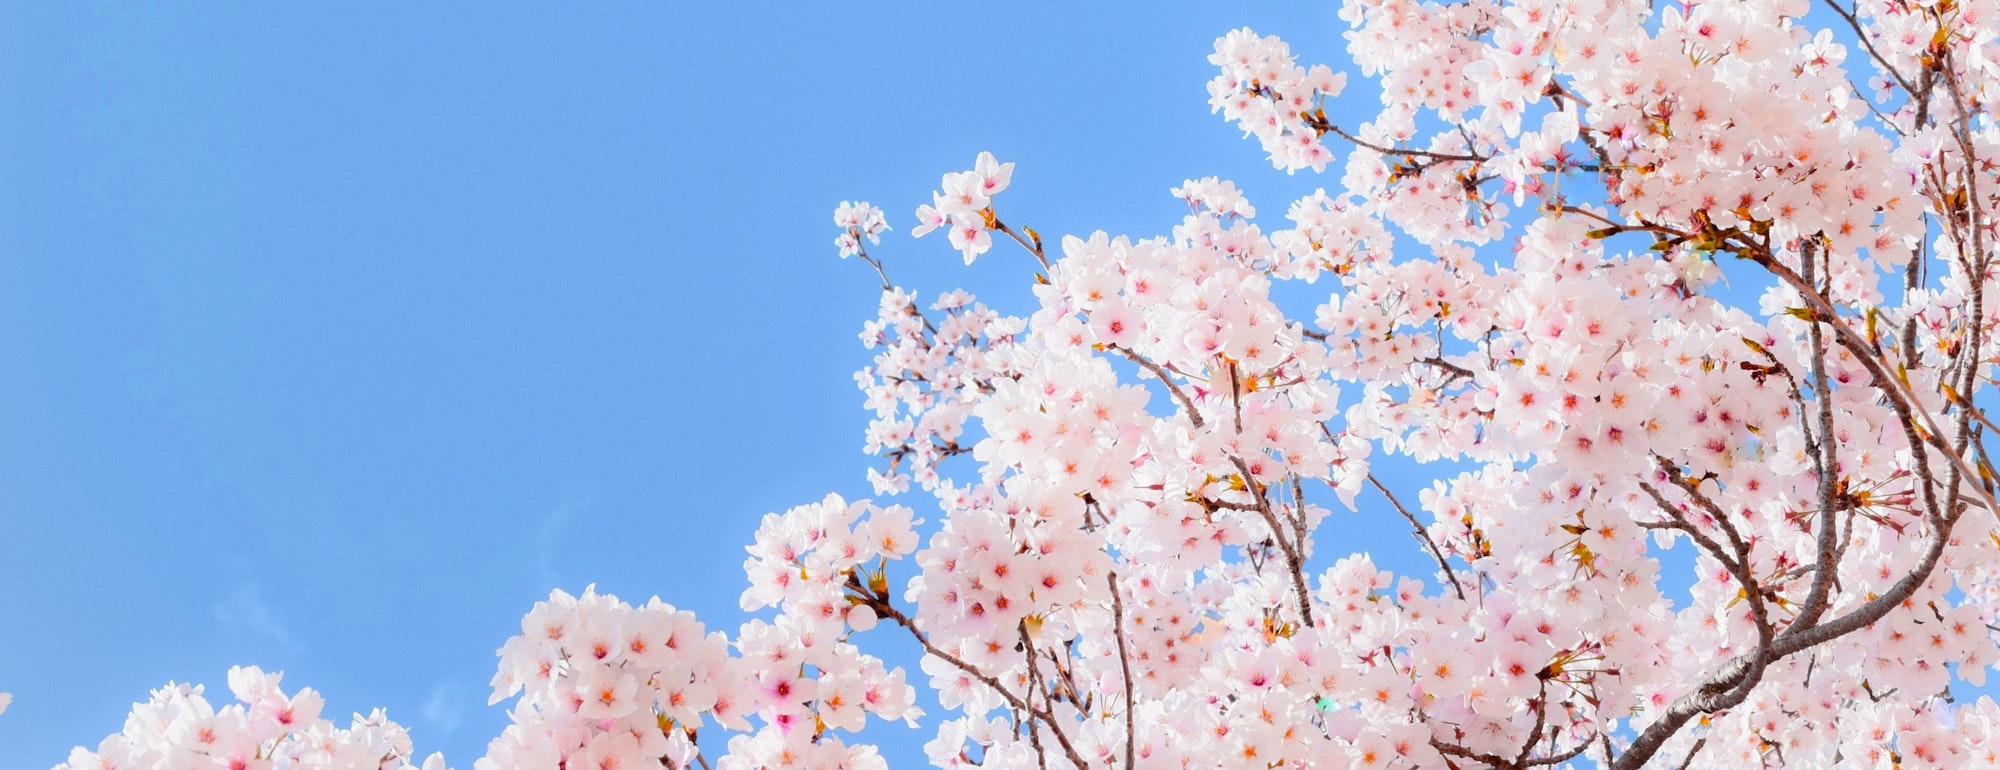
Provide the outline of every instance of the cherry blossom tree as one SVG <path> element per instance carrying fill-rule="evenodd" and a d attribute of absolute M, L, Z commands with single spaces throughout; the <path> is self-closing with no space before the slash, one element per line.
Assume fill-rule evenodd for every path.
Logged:
<path fill-rule="evenodd" d="M 894 283 L 877 255 L 888 219 L 870 204 L 841 204 L 836 247 L 881 275 L 880 311 L 861 336 L 878 354 L 857 379 L 875 416 L 866 442 L 884 461 L 868 478 L 884 499 L 922 492 L 930 526 L 908 505 L 830 498 L 765 518 L 749 551 L 743 608 L 765 613 L 728 636 L 657 600 L 636 608 L 607 595 L 554 593 L 501 649 L 494 702 L 512 700 L 512 723 L 474 767 L 864 768 L 884 763 L 858 736 L 870 720 L 919 720 L 910 675 L 862 649 L 886 633 L 914 639 L 942 714 L 925 752 L 938 768 L 2000 767 L 2000 704 L 1953 696 L 1999 661 L 2000 533 L 1989 449 L 1996 310 L 1988 307 L 2000 195 L 2000 131 L 1986 101 L 2000 77 L 2000 5 L 1988 0 L 1770 0 L 1661 4 L 1608 0 L 1345 1 L 1355 70 L 1380 84 L 1379 110 L 1362 116 L 1339 71 L 1300 64 L 1282 41 L 1239 29 L 1216 41 L 1209 103 L 1287 171 L 1338 169 L 1339 179 L 1265 220 L 1230 181 L 1195 179 L 1172 191 L 1189 209 L 1165 236 L 1080 235 L 1049 242 L 996 206 L 1015 169 L 984 153 L 917 208 L 914 235 L 940 230 L 965 260 L 1018 245 L 1038 310 L 1006 317 L 956 290 L 927 303 Z M 214 712 L 189 688 L 169 686 L 96 752 L 78 750 L 69 767 L 133 767 L 139 750 L 178 751 L 188 766 L 332 766 L 289 748 L 339 744 L 320 723 L 280 741 L 268 715 L 285 703 L 273 679 L 236 688 L 244 707 Z M 1399 515 L 1435 570 L 1392 576 L 1363 555 L 1323 554 L 1322 522 L 1365 495 Z M 1309 318 L 1272 299 L 1277 281 L 1320 286 Z M 239 764 L 244 739 L 213 722 L 244 722 L 260 747 Z M 1693 551 L 1693 574 L 1662 570 L 1661 554 Z M 1427 478 L 1372 472 L 1390 454 Z M 368 758 L 397 767 L 410 752 L 399 744 Z M 726 752 L 696 732 L 726 730 Z"/>

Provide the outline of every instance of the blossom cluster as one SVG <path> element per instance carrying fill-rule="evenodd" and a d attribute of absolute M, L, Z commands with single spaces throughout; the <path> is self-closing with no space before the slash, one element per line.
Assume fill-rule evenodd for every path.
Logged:
<path fill-rule="evenodd" d="M 991 153 L 981 152 L 972 170 L 945 174 L 941 182 L 941 190 L 932 193 L 933 201 L 917 208 L 918 223 L 912 231 L 912 236 L 921 237 L 936 229 L 945 228 L 951 246 L 959 250 L 968 265 L 992 247 L 991 230 L 998 226 L 991 207 L 993 196 L 1006 189 L 1010 182 L 1014 163 L 998 163 Z"/>
<path fill-rule="evenodd" d="M 961 290 L 947 293 L 928 307 L 943 316 L 934 323 L 908 292 L 893 290 L 881 294 L 877 319 L 865 323 L 860 338 L 867 347 L 879 350 L 870 365 L 856 374 L 857 383 L 866 395 L 865 404 L 876 414 L 867 431 L 864 451 L 892 459 L 887 469 L 869 469 L 868 477 L 877 493 L 902 492 L 914 481 L 923 489 L 933 489 L 942 479 L 937 470 L 943 460 L 968 453 L 970 448 L 959 443 L 973 403 L 994 386 L 992 372 L 1008 372 L 1011 342 L 1026 329 L 1023 319 L 1002 317 Z"/>
<path fill-rule="evenodd" d="M 151 770 L 158 768 L 206 770 L 446 770 L 442 756 L 434 753 L 417 765 L 411 763 L 412 745 L 406 730 L 377 710 L 366 716 L 355 714 L 349 728 L 338 728 L 321 716 L 323 697 L 309 688 L 287 695 L 280 689 L 281 673 L 267 673 L 254 666 L 231 668 L 227 681 L 236 701 L 217 708 L 205 698 L 202 686 L 171 683 L 153 692 L 149 702 L 135 704 L 123 730 L 104 739 L 95 750 L 76 748 L 58 770 Z"/>
<path fill-rule="evenodd" d="M 1321 172 L 1334 156 L 1320 139 L 1328 128 L 1323 100 L 1338 96 L 1345 87 L 1346 75 L 1325 65 L 1299 66 L 1288 45 L 1276 37 L 1259 36 L 1247 28 L 1234 31 L 1217 40 L 1209 61 L 1222 70 L 1208 85 L 1211 109 L 1222 114 L 1260 142 L 1275 166 L 1290 171 L 1307 168 Z"/>
<path fill-rule="evenodd" d="M 656 765 L 663 760 L 673 768 L 689 767 L 695 749 L 689 732 L 706 716 L 729 727 L 747 728 L 744 716 L 755 708 L 741 684 L 747 673 L 730 655 L 722 634 L 710 634 L 693 615 L 656 600 L 637 608 L 587 588 L 579 598 L 558 590 L 522 618 L 522 634 L 511 638 L 500 650 L 491 703 L 519 696 L 510 713 L 512 721 L 474 767 L 495 769 L 519 767 L 624 768 Z"/>
<path fill-rule="evenodd" d="M 780 613 L 771 621 L 756 619 L 742 625 L 735 643 L 751 675 L 746 684 L 754 694 L 764 726 L 752 734 L 733 737 L 719 767 L 740 769 L 793 767 L 862 769 L 885 767 L 872 745 L 847 745 L 831 731 L 854 733 L 862 729 L 870 716 L 913 724 L 923 714 L 901 668 L 887 668 L 879 658 L 861 652 L 849 639 L 850 632 L 871 630 L 880 620 L 875 608 L 893 612 L 889 605 L 864 601 L 885 591 L 885 562 L 908 554 L 918 544 L 910 509 L 900 506 L 880 507 L 831 495 L 820 502 L 764 517 L 744 566 L 751 583 L 740 599 L 746 611 L 774 607 Z"/>
<path fill-rule="evenodd" d="M 861 253 L 863 239 L 870 243 L 879 243 L 881 234 L 890 229 L 882 212 L 878 209 L 866 203 L 843 202 L 835 211 L 834 222 L 841 231 L 834 241 L 841 257 L 845 258 Z"/>

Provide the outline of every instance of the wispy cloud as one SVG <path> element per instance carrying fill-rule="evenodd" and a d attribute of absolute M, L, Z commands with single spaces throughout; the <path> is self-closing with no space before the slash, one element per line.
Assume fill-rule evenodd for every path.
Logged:
<path fill-rule="evenodd" d="M 296 649 L 291 636 L 281 619 L 261 597 L 261 592 L 256 583 L 246 583 L 236 587 L 224 601 L 213 606 L 212 611 L 218 622 L 228 631 L 245 637 L 263 640 L 275 644 L 288 654 Z"/>
<path fill-rule="evenodd" d="M 571 485 L 555 508 L 543 521 L 534 538 L 538 579 L 545 585 L 554 581 L 556 553 L 564 538 L 569 524 L 590 506 L 598 491 L 598 485 L 592 481 Z"/>
<path fill-rule="evenodd" d="M 449 737 L 463 721 L 466 709 L 463 688 L 454 679 L 436 683 L 431 689 L 422 707 L 421 715 L 430 731 L 441 737 Z"/>

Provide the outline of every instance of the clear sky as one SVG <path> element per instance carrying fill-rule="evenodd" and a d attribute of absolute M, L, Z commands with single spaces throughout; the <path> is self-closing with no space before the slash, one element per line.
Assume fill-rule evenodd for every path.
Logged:
<path fill-rule="evenodd" d="M 1272 220 L 1295 195 L 1338 180 L 1282 175 L 1205 105 L 1212 39 L 1237 26 L 1285 36 L 1307 61 L 1343 62 L 1335 5 L 687 3 L 557 10 L 484 4 L 217 3 L 8 4 L 0 8 L 0 688 L 16 695 L 0 724 L 0 770 L 43 768 L 119 729 L 130 704 L 171 679 L 222 686 L 230 664 L 257 664 L 326 694 L 329 716 L 379 706 L 464 770 L 506 719 L 485 701 L 495 653 L 535 599 L 591 583 L 635 602 L 655 594 L 733 632 L 744 551 L 759 516 L 835 492 L 866 497 L 862 401 L 850 375 L 868 359 L 855 334 L 876 305 L 875 279 L 863 265 L 835 258 L 831 209 L 844 198 L 885 207 L 896 229 L 875 252 L 924 296 L 963 285 L 1005 311 L 1027 307 L 1028 260 L 1003 247 L 968 269 L 939 237 L 911 241 L 912 209 L 982 149 L 1019 164 L 999 211 L 1044 233 L 1164 234 L 1186 209 L 1166 191 L 1187 177 L 1233 177 Z M 1339 537 L 1380 536 L 1402 555 L 1380 561 L 1429 576 L 1400 523 L 1373 497 Z M 922 764 L 913 735 L 892 727 L 877 734 L 897 766 Z"/>

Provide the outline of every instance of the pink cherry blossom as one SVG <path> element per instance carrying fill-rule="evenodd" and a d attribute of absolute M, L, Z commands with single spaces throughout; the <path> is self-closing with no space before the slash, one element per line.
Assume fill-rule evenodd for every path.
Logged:
<path fill-rule="evenodd" d="M 1234 182 L 1208 177 L 1175 187 L 1155 235 L 1041 235 L 995 209 L 1015 167 L 982 152 L 917 207 L 916 237 L 940 229 L 967 263 L 1008 241 L 1027 252 L 1023 316 L 1005 316 L 961 290 L 921 304 L 868 249 L 888 225 L 869 203 L 840 203 L 836 249 L 877 269 L 885 289 L 859 337 L 874 357 L 860 373 L 875 494 L 917 496 L 912 505 L 831 496 L 764 517 L 747 552 L 741 608 L 756 614 L 727 635 L 657 599 L 636 607 L 590 588 L 537 603 L 499 649 L 493 702 L 511 700 L 510 723 L 474 767 L 682 767 L 707 761 L 695 730 L 722 729 L 716 768 L 875 768 L 884 762 L 859 736 L 877 719 L 917 724 L 916 674 L 944 709 L 924 752 L 937 767 L 1035 768 L 1993 766 L 2000 762 L 2000 704 L 1951 696 L 2000 660 L 2000 478 L 1988 455 L 2000 302 L 1989 302 L 2000 229 L 2000 126 L 1988 111 L 2000 64 L 2000 10 L 1978 3 L 1866 1 L 1825 11 L 1798 0 L 1698 3 L 1346 0 L 1339 11 L 1354 68 L 1380 95 L 1340 102 L 1347 74 L 1299 60 L 1284 41 L 1241 28 L 1215 42 L 1208 103 L 1286 172 L 1332 170 L 1325 186 L 1266 221 Z M 215 709 L 189 684 L 163 688 L 94 752 L 79 748 L 67 766 L 403 766 L 409 739 L 378 713 L 335 731 L 312 690 L 283 695 L 277 674 L 238 668 L 228 680 L 239 702 Z M 1397 575 L 1346 547 L 1351 527 L 1407 530 L 1423 574 Z M 896 635 L 923 652 L 915 675 L 870 654 L 876 635 Z"/>

